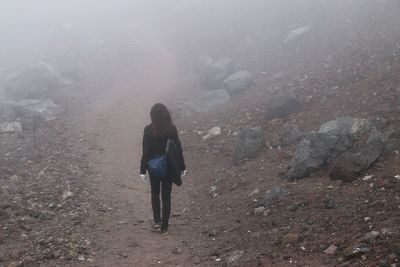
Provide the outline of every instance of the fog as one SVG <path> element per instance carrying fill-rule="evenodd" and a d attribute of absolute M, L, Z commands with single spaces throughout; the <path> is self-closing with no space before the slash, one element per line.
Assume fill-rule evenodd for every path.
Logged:
<path fill-rule="evenodd" d="M 400 0 L 0 0 L 0 266 L 290 266 L 393 266 L 399 262 L 399 241 L 396 220 L 399 216 L 400 122 L 399 118 L 400 82 Z M 154 234 L 160 216 L 151 217 L 150 194 L 156 193 L 138 168 L 142 151 L 143 127 L 150 122 L 149 110 L 158 101 L 168 106 L 181 141 L 188 171 L 180 188 L 173 189 L 170 236 L 164 238 Z M 162 202 L 171 192 L 171 185 L 162 181 Z M 177 177 L 187 173 L 182 163 L 173 170 Z"/>
<path fill-rule="evenodd" d="M 367 19 L 372 14 L 376 19 L 374 25 L 380 19 L 390 20 L 380 16 L 386 15 L 382 2 L 398 8 L 398 4 L 394 1 L 319 1 L 312 0 L 284 1 L 262 1 L 258 0 L 246 1 L 234 0 L 202 1 L 198 0 L 138 1 L 119 0 L 115 1 L 42 1 L 20 0 L 22 1 L 2 1 L 0 11 L 0 20 L 2 69 L 7 69 L 9 73 L 39 60 L 73 66 L 81 64 L 85 59 L 100 60 L 103 55 L 114 64 L 123 64 L 130 56 L 134 62 L 134 56 L 143 52 L 139 48 L 155 46 L 162 46 L 180 56 L 191 56 L 190 60 L 203 53 L 218 57 L 239 52 L 238 57 L 245 61 L 259 60 L 263 58 L 270 63 L 270 58 L 280 50 L 282 42 L 290 30 L 307 25 L 318 28 L 328 35 L 314 35 L 312 51 L 305 52 L 317 54 L 331 45 L 331 41 L 341 37 L 348 29 L 350 24 L 367 28 L 372 26 Z M 102 54 L 108 45 L 108 53 Z M 255 50 L 259 54 L 251 55 Z"/>
<path fill-rule="evenodd" d="M 108 1 L 76 1 L 36 1 L 22 0 L 18 1 L 2 1 L 0 8 L 0 22 L 1 42 L 0 87 L 4 87 L 9 77 L 40 62 L 46 62 L 62 72 L 74 71 L 94 82 L 101 83 L 112 79 L 121 79 L 148 63 L 167 55 L 170 61 L 182 71 L 196 75 L 198 60 L 202 55 L 217 60 L 226 57 L 232 58 L 237 66 L 249 70 L 261 81 L 284 73 L 290 78 L 317 71 L 322 66 L 339 66 L 345 64 L 345 59 L 353 55 L 372 64 L 376 59 L 399 54 L 399 27 L 398 2 L 388 0 L 368 1 L 339 0 L 335 1 L 300 0 L 295 1 L 261 0 L 244 1 L 240 0 L 206 0 L 130 1 L 126 0 Z"/>

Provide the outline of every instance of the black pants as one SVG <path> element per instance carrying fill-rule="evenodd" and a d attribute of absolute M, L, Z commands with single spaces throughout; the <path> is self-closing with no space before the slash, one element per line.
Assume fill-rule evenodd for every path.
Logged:
<path fill-rule="evenodd" d="M 168 227 L 169 220 L 171 209 L 171 199 L 172 183 L 171 179 L 165 178 L 159 178 L 150 176 L 151 190 L 151 199 L 153 214 L 154 222 L 157 223 L 161 222 L 163 227 Z M 162 210 L 162 221 L 160 215 L 161 211 L 160 206 L 160 184 L 161 186 Z"/>

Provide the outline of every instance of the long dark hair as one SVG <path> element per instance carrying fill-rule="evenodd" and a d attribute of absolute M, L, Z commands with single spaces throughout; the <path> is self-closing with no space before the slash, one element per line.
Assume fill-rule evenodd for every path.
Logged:
<path fill-rule="evenodd" d="M 152 125 L 152 134 L 157 137 L 166 136 L 171 134 L 172 130 L 172 125 L 173 127 L 171 116 L 169 111 L 165 105 L 161 103 L 156 103 L 151 109 L 150 114 Z"/>

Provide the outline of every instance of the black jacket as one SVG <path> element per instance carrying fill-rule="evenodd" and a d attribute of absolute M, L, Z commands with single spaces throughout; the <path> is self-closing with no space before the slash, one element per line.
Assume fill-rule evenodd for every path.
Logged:
<path fill-rule="evenodd" d="M 171 141 L 169 145 L 169 150 L 167 156 L 167 167 L 168 177 L 173 180 L 171 181 L 174 183 L 178 186 L 182 186 L 182 180 L 181 173 L 182 169 L 180 168 L 180 164 L 181 154 L 179 150 L 178 145 L 173 141 Z"/>
<path fill-rule="evenodd" d="M 173 125 L 172 131 L 170 136 L 155 137 L 152 133 L 152 124 L 146 126 L 144 130 L 143 139 L 143 151 L 140 168 L 140 174 L 145 174 L 148 169 L 147 165 L 148 161 L 156 156 L 163 155 L 165 152 L 166 145 L 168 139 L 172 139 L 176 145 L 175 160 L 175 166 L 181 171 L 185 170 L 186 168 L 181 145 L 178 135 L 177 128 Z"/>

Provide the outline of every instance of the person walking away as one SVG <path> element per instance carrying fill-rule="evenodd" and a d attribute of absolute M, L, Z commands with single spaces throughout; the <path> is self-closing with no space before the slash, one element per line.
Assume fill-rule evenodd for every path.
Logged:
<path fill-rule="evenodd" d="M 147 171 L 149 175 L 151 187 L 151 200 L 154 222 L 155 226 L 160 228 L 161 233 L 167 233 L 171 208 L 171 196 L 173 180 L 171 172 L 164 164 L 163 160 L 166 153 L 167 143 L 169 147 L 169 142 L 173 142 L 176 148 L 177 154 L 176 164 L 183 177 L 186 173 L 186 168 L 181 145 L 176 126 L 173 124 L 170 113 L 164 104 L 158 103 L 152 107 L 150 112 L 151 124 L 144 128 L 143 141 L 143 150 L 140 168 L 140 178 L 145 181 Z M 160 205 L 160 192 L 162 203 L 162 215 Z M 165 167 L 166 171 L 162 170 Z"/>

